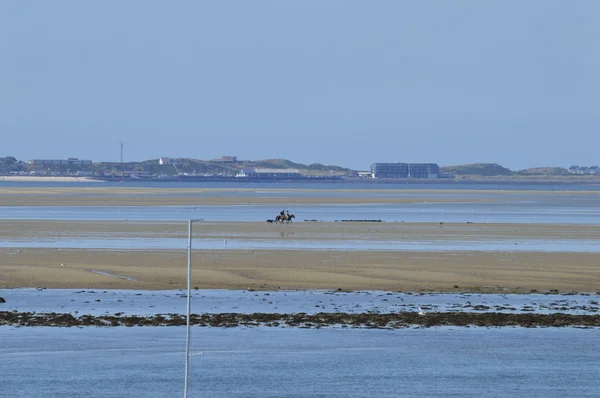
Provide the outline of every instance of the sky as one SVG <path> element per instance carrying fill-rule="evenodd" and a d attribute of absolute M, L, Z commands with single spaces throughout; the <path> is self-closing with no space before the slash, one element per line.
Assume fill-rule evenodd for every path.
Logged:
<path fill-rule="evenodd" d="M 365 170 L 374 162 L 433 162 L 442 166 L 479 162 L 497 163 L 514 170 L 541 166 L 600 165 L 600 1 L 508 0 L 420 1 L 385 0 L 219 1 L 110 0 L 104 1 L 37 1 L 5 0 L 0 1 L 0 156 L 14 156 L 20 159 L 76 157 L 96 161 L 119 161 L 122 140 L 124 161 L 148 160 L 162 156 L 211 159 L 227 155 L 246 160 L 282 158 L 301 163 L 324 163 Z"/>

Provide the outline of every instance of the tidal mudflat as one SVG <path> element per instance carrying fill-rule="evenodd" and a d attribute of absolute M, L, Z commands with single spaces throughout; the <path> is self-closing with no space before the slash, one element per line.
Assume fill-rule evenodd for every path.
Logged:
<path fill-rule="evenodd" d="M 396 329 L 416 326 L 525 326 L 529 327 L 556 326 L 600 327 L 600 296 L 592 294 L 560 294 L 556 292 L 544 294 L 519 294 L 427 293 L 376 291 L 343 292 L 339 291 L 282 291 L 220 290 L 209 289 L 192 291 L 193 307 L 192 325 L 218 327 L 257 326 L 315 328 L 327 327 L 376 328 Z M 183 326 L 186 322 L 184 309 L 186 291 L 162 290 L 158 291 L 118 290 L 32 289 L 0 289 L 4 301 L 0 306 L 0 325 L 19 326 Z"/>
<path fill-rule="evenodd" d="M 194 228 L 193 285 L 200 289 L 310 290 L 319 289 L 458 292 L 463 291 L 495 293 L 566 292 L 595 293 L 600 287 L 599 255 L 593 243 L 600 239 L 600 216 L 595 205 L 599 191 L 495 190 L 315 189 L 251 188 L 40 187 L 9 187 L 0 194 L 0 238 L 0 287 L 124 289 L 180 289 L 186 284 L 186 217 L 204 214 L 206 219 Z M 296 223 L 272 226 L 264 221 L 283 205 L 301 203 L 305 210 L 339 221 L 305 221 L 305 216 L 298 214 Z M 365 208 L 369 211 L 360 214 L 383 222 L 341 222 Z M 60 205 L 52 219 L 39 220 L 45 210 Z M 121 210 L 135 219 L 110 219 Z M 384 221 L 400 215 L 407 216 L 416 221 Z M 443 221 L 449 212 L 453 219 L 476 219 L 480 221 Z M 220 220 L 210 220 L 214 209 L 219 209 Z"/>

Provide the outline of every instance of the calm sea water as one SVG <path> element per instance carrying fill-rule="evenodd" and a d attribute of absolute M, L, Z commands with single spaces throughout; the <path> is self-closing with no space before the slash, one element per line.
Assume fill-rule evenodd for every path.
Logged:
<path fill-rule="evenodd" d="M 154 182 L 144 181 L 108 182 L 22 182 L 4 181 L 0 179 L 0 188 L 5 187 L 134 187 L 161 188 L 272 188 L 295 189 L 443 189 L 466 190 L 534 190 L 565 191 L 600 191 L 600 183 L 596 184 L 587 183 L 583 184 L 575 182 L 551 183 L 542 182 L 532 183 L 497 182 L 489 183 L 442 182 L 426 183 L 415 181 L 396 183 L 385 182 L 325 183 L 316 183 L 304 182 L 300 183 L 286 182 L 267 182 L 247 183 L 215 182 Z"/>
<path fill-rule="evenodd" d="M 258 327 L 254 328 L 192 328 L 192 353 L 202 353 L 190 359 L 190 397 L 407 397 L 597 397 L 599 392 L 600 357 L 595 348 L 600 346 L 600 333 L 596 330 L 566 329 L 478 328 L 443 328 L 395 330 L 325 329 L 314 330 Z M 184 378 L 185 327 L 146 328 L 24 328 L 0 327 L 0 392 L 7 397 L 173 397 L 182 395 Z"/>

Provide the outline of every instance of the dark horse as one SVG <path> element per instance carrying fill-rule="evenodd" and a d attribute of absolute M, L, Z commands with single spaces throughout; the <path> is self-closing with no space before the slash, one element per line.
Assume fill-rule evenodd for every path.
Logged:
<path fill-rule="evenodd" d="M 289 216 L 283 215 L 285 216 L 277 215 L 274 221 L 277 223 L 277 222 L 282 223 L 291 223 L 293 218 L 295 218 L 295 215 L 293 214 L 289 214 Z"/>

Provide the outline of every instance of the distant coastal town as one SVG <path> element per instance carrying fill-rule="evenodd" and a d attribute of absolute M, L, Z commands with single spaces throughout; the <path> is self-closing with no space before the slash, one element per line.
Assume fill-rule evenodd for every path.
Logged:
<path fill-rule="evenodd" d="M 0 157 L 0 177 L 79 177 L 99 181 L 121 180 L 190 181 L 382 181 L 396 180 L 433 181 L 456 181 L 486 178 L 511 180 L 552 179 L 600 180 L 600 168 L 596 166 L 572 166 L 568 168 L 552 167 L 543 167 L 514 171 L 493 163 L 480 163 L 440 167 L 437 163 L 373 162 L 367 170 L 356 170 L 339 166 L 316 163 L 306 165 L 283 159 L 249 160 L 240 160 L 235 156 L 225 156 L 215 159 L 208 160 L 162 157 L 143 161 L 129 162 L 95 162 L 91 160 L 77 158 L 20 160 L 12 156 Z"/>

